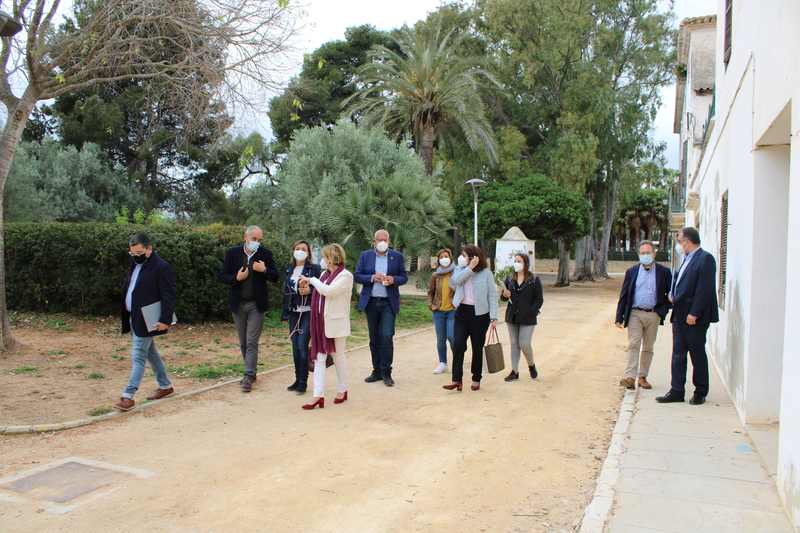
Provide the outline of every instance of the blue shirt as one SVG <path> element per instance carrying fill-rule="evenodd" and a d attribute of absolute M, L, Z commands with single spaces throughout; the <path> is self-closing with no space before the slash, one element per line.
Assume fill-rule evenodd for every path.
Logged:
<path fill-rule="evenodd" d="M 633 307 L 650 310 L 655 308 L 657 300 L 656 273 L 656 266 L 654 265 L 648 270 L 640 264 L 637 276 L 633 298 Z"/>
<path fill-rule="evenodd" d="M 375 273 L 387 274 L 388 270 L 388 253 L 381 255 L 376 253 L 375 269 Z M 373 284 L 371 296 L 381 298 L 387 298 L 388 294 L 385 286 L 381 283 L 376 282 Z"/>
<path fill-rule="evenodd" d="M 132 309 L 132 294 L 135 288 L 142 265 L 140 264 L 136 264 L 132 274 L 125 301 L 126 309 L 130 312 Z"/>

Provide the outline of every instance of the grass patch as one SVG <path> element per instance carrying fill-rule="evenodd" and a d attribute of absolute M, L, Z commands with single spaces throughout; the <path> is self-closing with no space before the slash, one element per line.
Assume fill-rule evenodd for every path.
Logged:
<path fill-rule="evenodd" d="M 106 377 L 101 373 L 97 372 L 93 372 L 88 375 L 88 379 L 99 380 L 103 379 Z"/>
<path fill-rule="evenodd" d="M 116 361 L 119 361 L 124 359 L 124 357 L 120 355 L 112 355 L 111 358 Z"/>
<path fill-rule="evenodd" d="M 87 365 L 80 363 L 73 366 L 74 369 L 85 369 Z"/>
<path fill-rule="evenodd" d="M 11 370 L 12 373 L 16 375 L 37 373 L 38 372 L 38 368 L 37 367 L 29 366 L 25 365 L 27 366 L 22 366 Z"/>
<path fill-rule="evenodd" d="M 45 327 L 59 331 L 72 331 L 73 329 L 71 325 L 66 321 L 66 319 L 60 316 L 50 317 L 45 320 Z"/>
<path fill-rule="evenodd" d="M 201 364 L 190 366 L 174 367 L 170 369 L 170 372 L 179 377 L 185 377 L 202 380 L 211 380 L 244 374 L 244 363 L 199 363 Z M 263 366 L 260 362 L 258 366 Z"/>
<path fill-rule="evenodd" d="M 51 350 L 47 352 L 48 357 L 49 356 L 55 356 L 66 355 L 66 352 L 62 350 Z"/>
<path fill-rule="evenodd" d="M 113 407 L 106 405 L 91 409 L 87 414 L 92 417 L 101 416 L 109 413 L 113 411 Z"/>

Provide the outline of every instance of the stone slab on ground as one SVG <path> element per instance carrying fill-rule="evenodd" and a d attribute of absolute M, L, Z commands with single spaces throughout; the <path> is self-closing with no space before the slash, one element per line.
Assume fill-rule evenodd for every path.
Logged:
<path fill-rule="evenodd" d="M 773 480 L 738 417 L 734 407 L 715 370 L 711 364 L 711 391 L 704 406 L 693 406 L 688 403 L 663 405 L 656 402 L 655 397 L 665 393 L 669 387 L 671 340 L 669 325 L 660 329 L 655 358 L 649 379 L 654 386 L 653 390 L 639 390 L 635 409 L 619 461 L 619 474 L 614 490 L 614 505 L 604 531 L 616 533 L 637 532 L 736 532 L 790 533 L 794 531 L 785 514 Z M 690 364 L 687 386 L 687 401 L 692 392 Z"/>

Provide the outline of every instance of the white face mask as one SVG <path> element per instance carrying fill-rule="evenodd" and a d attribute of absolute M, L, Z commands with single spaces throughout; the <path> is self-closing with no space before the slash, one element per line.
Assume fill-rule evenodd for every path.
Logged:
<path fill-rule="evenodd" d="M 320 262 L 320 266 L 322 270 L 327 270 L 328 268 L 327 261 L 324 259 L 326 258 L 322 258 Z"/>
<path fill-rule="evenodd" d="M 442 267 L 447 268 L 451 263 L 451 259 L 448 257 L 443 257 L 439 259 L 439 263 Z"/>
<path fill-rule="evenodd" d="M 518 273 L 523 271 L 524 267 L 524 264 L 521 262 L 514 262 L 513 267 L 514 271 Z"/>
<path fill-rule="evenodd" d="M 467 266 L 469 262 L 467 258 L 464 255 L 460 255 L 458 258 L 458 265 L 461 267 L 465 267 Z"/>
<path fill-rule="evenodd" d="M 682 245 L 678 242 L 676 242 L 675 246 L 675 250 L 678 254 L 682 256 L 684 253 Z"/>
<path fill-rule="evenodd" d="M 384 253 L 388 250 L 389 246 L 389 245 L 387 241 L 379 241 L 376 245 L 377 252 Z"/>
<path fill-rule="evenodd" d="M 303 261 L 307 258 L 307 254 L 306 251 L 298 249 L 294 251 L 293 255 L 295 260 L 298 261 Z"/>

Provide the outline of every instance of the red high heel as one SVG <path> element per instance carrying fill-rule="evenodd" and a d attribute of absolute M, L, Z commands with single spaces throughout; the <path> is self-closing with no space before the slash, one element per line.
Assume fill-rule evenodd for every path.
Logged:
<path fill-rule="evenodd" d="M 480 388 L 480 382 L 474 382 L 473 384 L 472 382 L 471 389 L 473 391 L 478 391 Z"/>
<path fill-rule="evenodd" d="M 449 390 L 453 390 L 462 391 L 462 382 L 454 382 L 446 386 L 444 384 L 443 389 Z"/>
<path fill-rule="evenodd" d="M 320 397 L 311 403 L 303 405 L 302 408 L 305 410 L 312 410 L 316 408 L 316 407 L 323 408 L 325 403 L 325 398 L 324 397 Z"/>
<path fill-rule="evenodd" d="M 345 391 L 342 398 L 338 398 L 338 397 L 334 399 L 334 404 L 340 404 L 345 402 L 348 398 L 348 391 Z"/>

